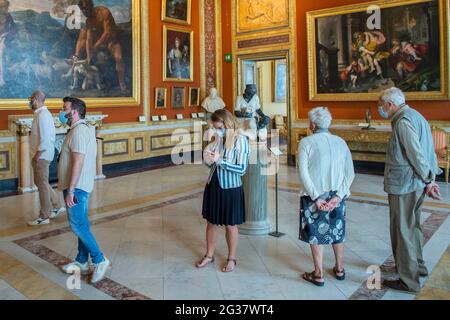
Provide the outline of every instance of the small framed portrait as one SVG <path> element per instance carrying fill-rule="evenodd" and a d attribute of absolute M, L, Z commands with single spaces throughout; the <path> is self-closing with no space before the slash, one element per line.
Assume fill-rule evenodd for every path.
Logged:
<path fill-rule="evenodd" d="M 200 88 L 196 88 L 190 87 L 189 90 L 189 106 L 195 107 L 200 105 Z"/>
<path fill-rule="evenodd" d="M 168 119 L 166 115 L 161 115 L 160 117 L 161 121 L 167 121 Z"/>
<path fill-rule="evenodd" d="M 182 120 L 183 118 L 183 114 L 177 114 L 176 117 L 178 120 Z"/>
<path fill-rule="evenodd" d="M 151 118 L 153 122 L 158 122 L 159 120 L 159 116 L 152 116 Z"/>
<path fill-rule="evenodd" d="M 163 26 L 163 81 L 193 82 L 194 78 L 194 32 L 181 29 Z"/>
<path fill-rule="evenodd" d="M 191 114 L 193 119 L 197 119 L 198 118 L 198 114 L 197 113 L 193 113 Z"/>
<path fill-rule="evenodd" d="M 173 87 L 172 90 L 171 105 L 172 109 L 181 109 L 185 107 L 185 91 L 186 91 L 185 87 Z"/>
<path fill-rule="evenodd" d="M 182 24 L 189 25 L 191 24 L 191 0 L 162 0 L 162 20 L 164 21 Z"/>
<path fill-rule="evenodd" d="M 165 109 L 167 105 L 167 89 L 165 88 L 156 88 L 155 91 L 155 109 Z"/>

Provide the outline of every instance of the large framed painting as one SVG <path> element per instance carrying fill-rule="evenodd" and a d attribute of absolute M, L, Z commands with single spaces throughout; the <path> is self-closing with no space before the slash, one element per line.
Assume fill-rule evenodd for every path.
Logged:
<path fill-rule="evenodd" d="M 191 0 L 162 0 L 162 20 L 164 21 L 182 24 L 189 25 L 191 24 Z"/>
<path fill-rule="evenodd" d="M 273 98 L 273 102 L 278 103 L 285 103 L 287 94 L 287 72 L 286 59 L 281 60 L 275 60 L 273 63 Z"/>
<path fill-rule="evenodd" d="M 392 0 L 390 1 L 379 1 L 316 11 L 307 12 L 308 28 L 309 86 L 310 99 L 314 101 L 375 101 L 382 90 L 395 86 L 404 91 L 410 100 L 449 100 L 449 9 L 447 0 Z"/>
<path fill-rule="evenodd" d="M 163 26 L 163 81 L 193 82 L 194 78 L 194 32 L 173 27 Z"/>
<path fill-rule="evenodd" d="M 0 10 L 0 108 L 22 108 L 28 104 L 26 98 L 30 96 L 32 91 L 39 89 L 45 92 L 48 98 L 47 103 L 50 107 L 60 106 L 62 97 L 72 95 L 85 99 L 89 107 L 116 106 L 137 106 L 140 102 L 141 91 L 140 68 L 141 63 L 140 46 L 141 27 L 140 20 L 141 0 L 99 0 L 45 1 L 11 0 L 13 1 L 0 1 L 4 4 Z"/>
<path fill-rule="evenodd" d="M 285 27 L 289 27 L 289 0 L 234 0 L 236 5 L 237 20 L 236 18 L 237 26 L 237 32 L 242 33 L 265 30 Z"/>

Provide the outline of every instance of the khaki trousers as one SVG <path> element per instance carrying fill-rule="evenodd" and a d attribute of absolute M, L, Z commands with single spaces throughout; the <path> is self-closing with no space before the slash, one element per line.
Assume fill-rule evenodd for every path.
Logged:
<path fill-rule="evenodd" d="M 34 182 L 37 187 L 39 192 L 40 206 L 40 213 L 39 217 L 43 219 L 48 219 L 53 209 L 63 207 L 62 202 L 57 192 L 50 186 L 49 181 L 49 170 L 50 162 L 42 159 L 36 162 L 32 161 L 33 172 L 34 176 Z"/>
<path fill-rule="evenodd" d="M 389 194 L 390 222 L 390 231 L 393 254 L 400 279 L 407 285 L 410 290 L 420 292 L 419 270 L 426 270 L 422 252 L 424 239 L 422 228 L 420 223 L 421 207 L 425 198 L 425 194 L 424 189 L 407 194 L 401 195 L 393 195 Z"/>

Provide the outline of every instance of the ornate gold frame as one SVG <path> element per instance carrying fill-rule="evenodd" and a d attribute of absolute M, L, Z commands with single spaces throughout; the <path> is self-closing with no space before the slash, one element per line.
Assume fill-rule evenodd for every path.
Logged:
<path fill-rule="evenodd" d="M 176 109 L 174 110 L 181 109 L 185 109 L 186 107 L 186 87 L 182 86 L 173 86 L 171 89 L 171 109 Z M 183 90 L 183 106 L 181 107 L 174 107 L 173 103 L 174 99 L 174 95 L 176 87 L 177 88 L 182 88 Z"/>
<path fill-rule="evenodd" d="M 169 22 L 186 25 L 191 25 L 191 10 L 192 12 L 191 1 L 193 0 L 187 0 L 187 7 L 188 5 L 187 11 L 188 9 L 187 16 L 187 21 L 182 20 L 168 17 L 166 15 L 166 2 L 169 0 L 162 0 L 162 13 L 161 17 L 162 21 Z"/>
<path fill-rule="evenodd" d="M 239 22 L 240 4 L 240 0 L 234 0 L 235 4 L 236 12 L 236 27 L 235 25 L 236 30 L 236 34 L 240 35 L 245 34 L 259 32 L 271 30 L 276 30 L 289 28 L 291 19 L 290 14 L 291 16 L 290 8 L 291 6 L 290 1 L 292 0 L 286 0 L 287 2 L 287 24 L 271 27 L 260 28 L 258 29 L 241 31 L 239 27 Z"/>
<path fill-rule="evenodd" d="M 188 100 L 189 98 L 188 106 L 191 107 L 198 107 L 200 104 L 200 100 L 201 88 L 199 87 L 189 87 L 189 93 Z M 198 91 L 197 96 L 196 104 L 191 104 L 191 95 L 193 90 L 197 90 Z"/>
<path fill-rule="evenodd" d="M 166 109 L 167 107 L 167 88 L 160 87 L 156 87 L 158 88 L 155 88 L 155 101 L 154 105 L 155 109 Z M 164 106 L 162 107 L 158 107 L 157 103 L 158 93 L 159 90 L 164 90 Z"/>
<path fill-rule="evenodd" d="M 183 29 L 184 28 L 171 27 L 164 25 L 163 28 L 163 81 L 168 82 L 193 82 L 194 80 L 194 31 Z M 190 49 L 191 47 L 190 56 L 190 79 L 180 79 L 167 77 L 167 31 L 173 31 L 186 33 L 190 33 Z"/>
<path fill-rule="evenodd" d="M 373 101 L 379 98 L 379 93 L 351 93 L 321 94 L 317 93 L 316 45 L 316 19 L 323 17 L 366 11 L 369 6 L 378 6 L 381 8 L 387 8 L 429 2 L 434 0 L 383 0 L 377 1 L 313 11 L 307 13 L 308 57 L 309 95 L 310 101 Z M 407 99 L 412 100 L 450 100 L 449 71 L 450 58 L 449 55 L 449 34 L 448 30 L 449 26 L 449 9 L 447 0 L 437 0 L 439 4 L 440 36 L 441 49 L 440 56 L 441 54 L 440 68 L 442 81 L 441 91 L 437 92 L 410 92 L 406 93 Z"/>
<path fill-rule="evenodd" d="M 140 46 L 142 42 L 148 48 L 148 43 L 142 41 L 141 37 L 147 27 L 147 9 L 148 11 L 147 1 L 143 1 L 141 6 L 141 0 L 131 1 L 132 7 L 132 38 L 133 76 L 133 91 L 131 97 L 88 98 L 83 98 L 89 108 L 108 107 L 122 107 L 135 106 L 137 107 L 141 105 L 141 93 L 142 89 L 141 68 L 142 65 L 146 66 L 148 63 L 149 56 L 143 52 L 149 52 Z M 25 110 L 29 109 L 27 99 L 0 99 L 0 110 Z M 52 98 L 46 100 L 46 105 L 50 108 L 60 108 L 62 105 L 62 97 L 60 98 Z"/>

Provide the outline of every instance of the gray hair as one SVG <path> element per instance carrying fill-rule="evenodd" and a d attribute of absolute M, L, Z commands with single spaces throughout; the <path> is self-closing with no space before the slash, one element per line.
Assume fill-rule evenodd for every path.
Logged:
<path fill-rule="evenodd" d="M 404 105 L 406 101 L 404 93 L 399 89 L 395 87 L 393 87 L 383 91 L 381 95 L 381 100 L 385 103 L 391 103 L 398 107 Z"/>
<path fill-rule="evenodd" d="M 308 115 L 310 122 L 312 122 L 317 128 L 324 129 L 328 129 L 331 124 L 332 118 L 331 114 L 328 109 L 327 107 L 317 107 L 309 111 Z"/>

